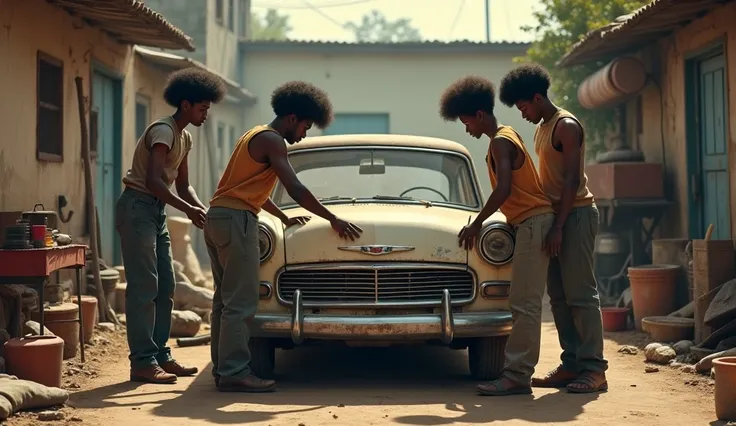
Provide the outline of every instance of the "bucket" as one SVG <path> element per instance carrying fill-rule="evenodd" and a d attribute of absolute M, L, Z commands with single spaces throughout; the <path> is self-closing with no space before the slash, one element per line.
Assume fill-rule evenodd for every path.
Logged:
<path fill-rule="evenodd" d="M 731 421 L 736 421 L 736 404 L 733 402 L 736 401 L 736 357 L 721 357 L 713 360 L 713 366 L 715 370 L 715 407 L 716 415 L 719 420 L 730 422 Z"/>
<path fill-rule="evenodd" d="M 64 341 L 63 359 L 75 358 L 79 345 L 79 322 L 71 322 L 78 319 L 79 307 L 73 303 L 65 303 L 60 305 L 47 307 L 44 311 L 46 326 L 49 330 Z M 51 323 L 51 321 L 70 321 L 68 322 Z"/>
<path fill-rule="evenodd" d="M 635 326 L 637 331 L 642 331 L 642 318 L 652 316 L 666 316 L 676 310 L 676 293 L 677 277 L 681 267 L 677 265 L 661 264 L 657 265 L 643 265 L 628 268 L 628 275 L 631 291 Z"/>
<path fill-rule="evenodd" d="M 57 336 L 45 335 L 10 339 L 4 346 L 4 355 L 8 374 L 16 376 L 20 379 L 32 381 L 50 387 L 61 387 L 63 354 L 65 343 L 63 339 Z"/>
<path fill-rule="evenodd" d="M 601 307 L 603 330 L 609 332 L 622 331 L 627 329 L 627 320 L 629 312 L 628 308 L 606 307 L 602 308 Z"/>
<path fill-rule="evenodd" d="M 83 331 L 84 343 L 90 343 L 94 333 L 94 328 L 98 321 L 98 317 L 99 313 L 97 307 L 97 299 L 95 296 L 85 295 L 81 295 L 81 304 L 83 319 Z M 73 303 L 77 304 L 77 298 L 72 296 Z"/>

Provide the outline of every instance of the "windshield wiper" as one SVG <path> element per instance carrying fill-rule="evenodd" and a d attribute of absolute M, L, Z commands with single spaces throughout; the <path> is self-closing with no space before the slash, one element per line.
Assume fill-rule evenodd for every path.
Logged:
<path fill-rule="evenodd" d="M 331 196 L 329 197 L 321 197 L 317 199 L 321 202 L 324 201 L 343 200 L 351 200 L 351 201 L 356 203 L 357 199 L 353 197 L 339 196 Z"/>
<path fill-rule="evenodd" d="M 371 198 L 378 200 L 403 200 L 419 202 L 427 207 L 432 207 L 432 202 L 415 198 L 413 197 L 399 196 L 377 195 Z"/>

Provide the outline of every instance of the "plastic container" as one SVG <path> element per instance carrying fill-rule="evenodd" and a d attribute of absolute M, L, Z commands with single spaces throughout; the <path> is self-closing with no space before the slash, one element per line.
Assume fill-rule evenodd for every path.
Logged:
<path fill-rule="evenodd" d="M 8 374 L 16 376 L 20 379 L 36 382 L 49 387 L 61 387 L 63 354 L 65 343 L 63 339 L 57 336 L 45 335 L 10 339 L 4 346 L 4 355 Z"/>
<path fill-rule="evenodd" d="M 665 316 L 676 310 L 676 294 L 677 276 L 681 267 L 676 265 L 659 264 L 661 265 L 644 265 L 627 268 L 632 297 L 634 320 L 637 331 L 642 331 L 642 319 L 651 316 Z"/>
<path fill-rule="evenodd" d="M 608 332 L 623 331 L 627 329 L 627 321 L 630 310 L 628 308 L 606 307 L 601 308 L 603 329 Z"/>
<path fill-rule="evenodd" d="M 715 408 L 717 419 L 728 422 L 736 420 L 736 357 L 721 357 L 713 360 L 713 366 L 715 370 Z"/>
<path fill-rule="evenodd" d="M 86 295 L 81 295 L 82 309 L 83 333 L 84 343 L 90 343 L 94 334 L 94 328 L 98 321 L 99 313 L 97 307 L 98 302 L 96 296 Z M 77 304 L 77 297 L 72 295 L 72 302 Z"/>

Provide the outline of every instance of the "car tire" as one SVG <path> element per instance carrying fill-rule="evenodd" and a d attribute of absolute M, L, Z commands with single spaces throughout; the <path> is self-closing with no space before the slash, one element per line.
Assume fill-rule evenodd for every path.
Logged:
<path fill-rule="evenodd" d="M 470 372 L 474 379 L 484 381 L 497 379 L 500 376 L 503 369 L 505 358 L 504 352 L 508 336 L 500 336 L 498 337 L 487 337 L 474 339 L 470 344 L 468 348 L 468 355 Z"/>
<path fill-rule="evenodd" d="M 275 348 L 272 342 L 268 339 L 256 338 L 252 338 L 249 343 L 249 347 L 251 354 L 251 358 L 250 365 L 252 373 L 263 379 L 273 379 L 275 366 Z"/>

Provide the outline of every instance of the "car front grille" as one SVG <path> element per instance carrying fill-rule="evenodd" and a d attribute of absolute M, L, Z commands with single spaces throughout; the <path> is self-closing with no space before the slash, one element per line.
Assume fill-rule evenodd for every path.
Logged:
<path fill-rule="evenodd" d="M 336 268 L 299 268 L 282 272 L 278 278 L 278 295 L 283 302 L 292 303 L 295 290 L 301 290 L 303 305 L 335 306 L 346 305 L 440 305 L 443 291 L 448 289 L 453 304 L 467 303 L 474 297 L 475 281 L 473 274 L 466 269 L 440 268 L 435 267 L 427 268 L 413 266 L 403 267 L 354 267 L 343 266 Z"/>

